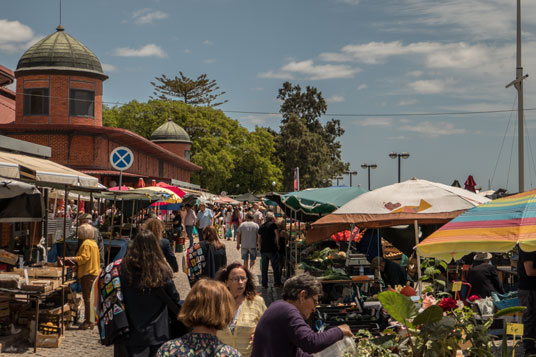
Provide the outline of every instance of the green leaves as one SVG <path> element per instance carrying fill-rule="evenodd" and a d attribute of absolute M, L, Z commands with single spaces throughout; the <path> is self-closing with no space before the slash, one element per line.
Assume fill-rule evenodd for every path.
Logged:
<path fill-rule="evenodd" d="M 170 118 L 177 124 L 184 128 L 191 140 L 191 161 L 204 168 L 200 172 L 192 174 L 191 180 L 212 192 L 226 191 L 230 193 L 263 192 L 274 190 L 272 182 L 280 183 L 282 178 L 281 163 L 275 156 L 275 138 L 267 129 L 257 128 L 252 132 L 241 126 L 238 121 L 229 118 L 221 111 L 205 107 L 193 107 L 178 101 L 151 100 L 146 103 L 132 101 L 120 107 L 103 108 L 103 121 L 106 126 L 119 127 L 130 130 L 144 137 L 149 138 L 153 131 Z"/>
<path fill-rule="evenodd" d="M 428 324 L 439 321 L 443 318 L 443 312 L 441 308 L 437 305 L 432 305 L 418 315 L 417 315 L 413 321 L 413 325 L 417 326 L 419 325 Z"/>
<path fill-rule="evenodd" d="M 396 292 L 389 291 L 385 291 L 378 294 L 378 299 L 382 304 L 383 308 L 387 311 L 392 318 L 406 326 L 413 326 L 409 320 L 413 318 L 419 313 L 415 305 L 410 298 L 406 296 Z"/>

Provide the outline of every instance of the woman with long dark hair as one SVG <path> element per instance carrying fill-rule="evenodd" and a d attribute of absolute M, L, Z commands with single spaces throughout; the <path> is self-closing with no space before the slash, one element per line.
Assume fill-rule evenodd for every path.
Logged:
<path fill-rule="evenodd" d="M 201 241 L 200 243 L 203 253 L 205 257 L 206 265 L 202 274 L 204 276 L 214 279 L 219 269 L 227 265 L 227 260 L 225 246 L 219 239 L 218 234 L 214 226 L 210 226 L 203 229 L 203 233 L 204 241 Z"/>
<path fill-rule="evenodd" d="M 156 218 L 149 218 L 143 223 L 142 228 L 143 229 L 151 231 L 159 240 L 159 245 L 162 251 L 164 257 L 174 272 L 178 272 L 179 268 L 177 260 L 175 254 L 174 254 L 169 240 L 163 237 L 164 231 L 164 225 L 160 219 Z"/>
<path fill-rule="evenodd" d="M 180 298 L 173 281 L 173 273 L 163 256 L 158 239 L 151 231 L 143 230 L 137 234 L 128 250 L 126 255 L 120 266 L 119 272 L 126 313 L 128 318 L 129 328 L 129 338 L 125 341 L 114 346 L 114 356 L 140 356 L 147 357 L 154 356 L 161 345 L 170 339 L 168 317 L 168 309 L 165 299 L 161 296 L 165 294 L 178 305 Z"/>

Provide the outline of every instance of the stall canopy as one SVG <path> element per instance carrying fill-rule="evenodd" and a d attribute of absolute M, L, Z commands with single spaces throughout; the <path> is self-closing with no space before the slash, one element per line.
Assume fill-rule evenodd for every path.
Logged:
<path fill-rule="evenodd" d="M 307 233 L 307 242 L 314 242 L 327 238 L 333 233 L 347 229 L 350 224 L 356 224 L 361 228 L 370 227 L 377 228 L 408 224 L 414 224 L 415 220 L 420 224 L 443 224 L 471 208 L 490 200 L 464 189 L 414 178 L 403 182 L 383 187 L 365 193 L 350 201 L 332 213 L 314 222 L 311 229 Z"/>
<path fill-rule="evenodd" d="M 248 202 L 259 202 L 263 200 L 252 193 L 245 193 L 243 194 L 231 197 L 238 201 L 243 202 L 247 201 Z"/>
<path fill-rule="evenodd" d="M 89 187 L 99 188 L 98 179 L 49 160 L 38 158 L 31 156 L 0 151 L 0 176 L 18 179 L 27 179 L 35 181 L 49 182 L 74 186 Z"/>
<path fill-rule="evenodd" d="M 288 193 L 281 197 L 281 203 L 295 211 L 301 212 L 307 215 L 319 217 L 330 213 L 343 206 L 343 205 L 367 191 L 359 187 L 328 187 L 324 188 L 316 188 L 300 191 Z"/>
<path fill-rule="evenodd" d="M 446 224 L 416 246 L 419 255 L 437 257 L 449 261 L 453 258 L 458 259 L 471 252 L 507 252 L 511 250 L 518 244 L 521 249 L 528 252 L 536 251 L 536 189 L 526 192 L 494 200 L 471 209 Z"/>
<path fill-rule="evenodd" d="M 41 221 L 44 216 L 44 205 L 42 196 L 39 190 L 33 185 L 13 180 L 13 179 L 0 178 L 0 222 L 20 222 Z"/>

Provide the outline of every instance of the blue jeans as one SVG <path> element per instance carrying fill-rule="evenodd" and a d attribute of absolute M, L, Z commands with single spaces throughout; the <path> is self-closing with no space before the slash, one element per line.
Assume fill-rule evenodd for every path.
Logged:
<path fill-rule="evenodd" d="M 281 284 L 281 279 L 278 265 L 279 261 L 279 257 L 277 252 L 263 253 L 261 251 L 261 256 L 262 260 L 261 268 L 262 286 L 267 288 L 268 282 L 268 265 L 270 260 L 274 276 L 274 282 L 277 286 Z"/>
<path fill-rule="evenodd" d="M 186 227 L 185 225 L 187 235 L 189 239 L 190 245 L 190 247 L 193 246 L 193 227 L 195 226 L 188 225 Z"/>
<path fill-rule="evenodd" d="M 203 234 L 203 229 L 206 227 L 200 228 L 201 227 L 197 228 L 198 235 L 199 241 L 200 243 L 203 239 L 204 241 Z"/>

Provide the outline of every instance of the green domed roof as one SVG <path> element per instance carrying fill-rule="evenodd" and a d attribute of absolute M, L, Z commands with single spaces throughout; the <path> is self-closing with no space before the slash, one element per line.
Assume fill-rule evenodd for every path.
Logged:
<path fill-rule="evenodd" d="M 172 119 L 168 119 L 168 121 L 156 129 L 150 136 L 150 140 L 154 142 L 184 142 L 191 143 L 190 138 L 186 131 L 180 126 L 173 122 Z"/>
<path fill-rule="evenodd" d="M 107 77 L 104 73 L 100 62 L 93 52 L 64 31 L 63 27 L 59 25 L 54 33 L 41 40 L 27 50 L 20 59 L 17 66 L 16 72 L 26 71 L 30 70 L 34 71 L 41 70 L 60 70 L 88 72 L 106 79 Z"/>

